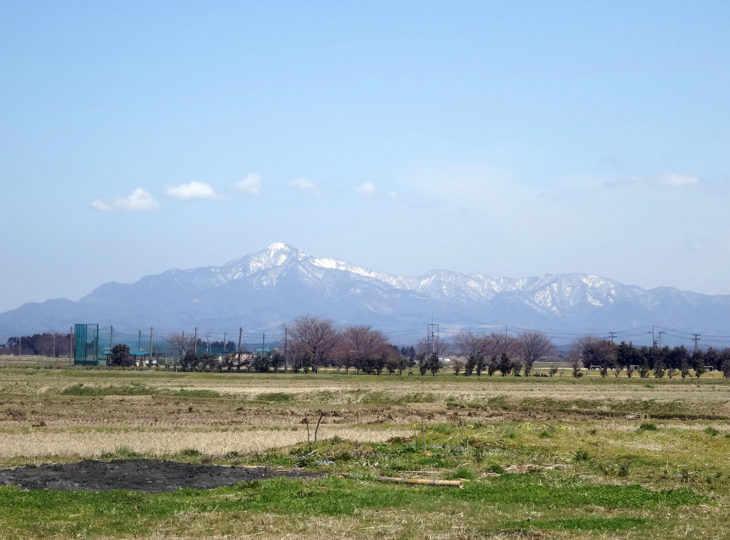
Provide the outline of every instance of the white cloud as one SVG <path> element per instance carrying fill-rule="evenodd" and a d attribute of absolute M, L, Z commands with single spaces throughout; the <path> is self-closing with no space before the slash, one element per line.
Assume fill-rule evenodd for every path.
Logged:
<path fill-rule="evenodd" d="M 261 184 L 260 175 L 256 173 L 248 174 L 244 179 L 234 183 L 235 188 L 242 192 L 255 195 L 259 194 L 261 189 Z"/>
<path fill-rule="evenodd" d="M 311 193 L 315 193 L 317 192 L 315 184 L 310 180 L 304 177 L 300 177 L 290 182 L 290 185 L 295 188 L 302 191 Z"/>
<path fill-rule="evenodd" d="M 113 209 L 119 209 L 129 211 L 150 211 L 158 208 L 159 204 L 153 196 L 143 188 L 139 187 L 132 191 L 130 195 L 126 197 L 118 197 L 110 199 L 100 199 L 94 200 L 91 204 L 93 208 L 102 211 L 109 211 Z"/>
<path fill-rule="evenodd" d="M 668 174 L 662 175 L 657 178 L 657 183 L 663 185 L 674 187 L 682 187 L 692 185 L 699 183 L 699 177 L 692 175 L 674 173 L 670 173 Z"/>
<path fill-rule="evenodd" d="M 168 186 L 165 191 L 168 196 L 181 200 L 208 199 L 212 199 L 216 197 L 216 194 L 210 185 L 201 182 L 191 181 L 190 183 L 177 186 Z"/>
<path fill-rule="evenodd" d="M 389 191 L 388 191 L 387 195 L 389 199 L 394 200 L 398 200 L 399 196 L 398 192 L 393 190 Z"/>
<path fill-rule="evenodd" d="M 92 201 L 91 206 L 94 208 L 101 211 L 110 211 L 113 207 L 108 203 L 103 200 L 99 199 Z"/>
<path fill-rule="evenodd" d="M 358 187 L 354 189 L 359 193 L 366 196 L 372 196 L 375 192 L 375 186 L 370 182 L 365 182 Z"/>
<path fill-rule="evenodd" d="M 137 188 L 127 197 L 115 199 L 114 206 L 130 211 L 148 211 L 153 210 L 159 207 L 159 205 L 152 195 L 142 188 Z"/>
<path fill-rule="evenodd" d="M 613 188 L 626 187 L 661 186 L 676 188 L 682 188 L 700 183 L 698 176 L 676 173 L 667 173 L 653 176 L 634 176 L 623 178 L 607 180 L 602 183 L 603 187 Z"/>
<path fill-rule="evenodd" d="M 685 238 L 684 243 L 685 247 L 697 253 L 707 253 L 713 251 L 717 244 L 717 238 L 713 236 L 703 235 L 698 236 L 689 236 Z"/>

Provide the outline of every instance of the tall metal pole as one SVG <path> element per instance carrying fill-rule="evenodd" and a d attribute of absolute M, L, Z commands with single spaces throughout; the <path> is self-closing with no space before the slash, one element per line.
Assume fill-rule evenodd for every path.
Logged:
<path fill-rule="evenodd" d="M 153 332 L 153 327 L 150 327 L 149 349 L 148 351 L 149 355 L 149 362 L 151 365 L 152 357 L 152 352 Z"/>
<path fill-rule="evenodd" d="M 198 333 L 198 329 L 199 328 L 195 327 L 194 338 L 194 353 L 197 357 L 197 349 Z"/>
<path fill-rule="evenodd" d="M 287 372 L 288 362 L 288 328 L 285 327 L 284 348 L 284 354 L 285 362 L 284 369 L 285 373 Z"/>
<path fill-rule="evenodd" d="M 701 334 L 697 333 L 693 333 L 692 336 L 693 336 L 692 341 L 693 339 L 694 345 L 693 352 L 697 352 L 698 348 L 698 343 L 700 339 Z"/>

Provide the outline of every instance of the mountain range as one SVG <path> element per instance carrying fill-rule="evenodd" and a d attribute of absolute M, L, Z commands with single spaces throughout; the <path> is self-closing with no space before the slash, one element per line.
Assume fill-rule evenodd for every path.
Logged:
<path fill-rule="evenodd" d="M 398 342 L 412 342 L 424 335 L 427 322 L 439 322 L 442 334 L 461 328 L 533 329 L 551 332 L 556 336 L 590 332 L 601 334 L 638 328 L 643 335 L 650 324 L 690 332 L 725 334 L 730 326 L 730 295 L 706 295 L 664 287 L 649 290 L 593 275 L 575 273 L 518 278 L 500 278 L 442 270 L 434 270 L 416 278 L 384 274 L 334 258 L 318 258 L 283 243 L 275 243 L 263 250 L 217 267 L 212 266 L 186 270 L 169 270 L 157 275 L 146 276 L 131 284 L 111 282 L 103 285 L 77 301 L 58 299 L 24 305 L 0 315 L 0 339 L 52 330 L 65 331 L 75 322 L 92 322 L 130 331 L 153 326 L 160 332 L 189 331 L 194 327 L 217 332 L 234 331 L 243 326 L 247 331 L 280 330 L 281 324 L 306 314 L 333 319 L 340 324 L 369 324 L 391 335 Z"/>

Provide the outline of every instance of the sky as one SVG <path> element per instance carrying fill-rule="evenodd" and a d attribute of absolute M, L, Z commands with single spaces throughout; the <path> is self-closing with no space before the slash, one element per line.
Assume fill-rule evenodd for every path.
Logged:
<path fill-rule="evenodd" d="M 582 271 L 645 287 L 669 286 L 711 294 L 730 294 L 730 3 L 724 1 L 560 2 L 419 1 L 329 2 L 111 2 L 0 0 L 0 160 L 1 212 L 0 311 L 55 297 L 77 299 L 107 281 L 130 282 L 168 269 L 218 265 L 282 241 L 316 256 L 340 258 L 387 273 L 417 275 L 436 268 L 512 277 Z"/>

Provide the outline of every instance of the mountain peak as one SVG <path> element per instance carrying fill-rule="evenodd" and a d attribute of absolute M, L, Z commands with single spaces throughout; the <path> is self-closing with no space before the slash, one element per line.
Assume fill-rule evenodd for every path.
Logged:
<path fill-rule="evenodd" d="M 300 251 L 295 248 L 284 243 L 280 242 L 274 242 L 269 245 L 267 249 L 269 252 L 282 251 Z"/>

